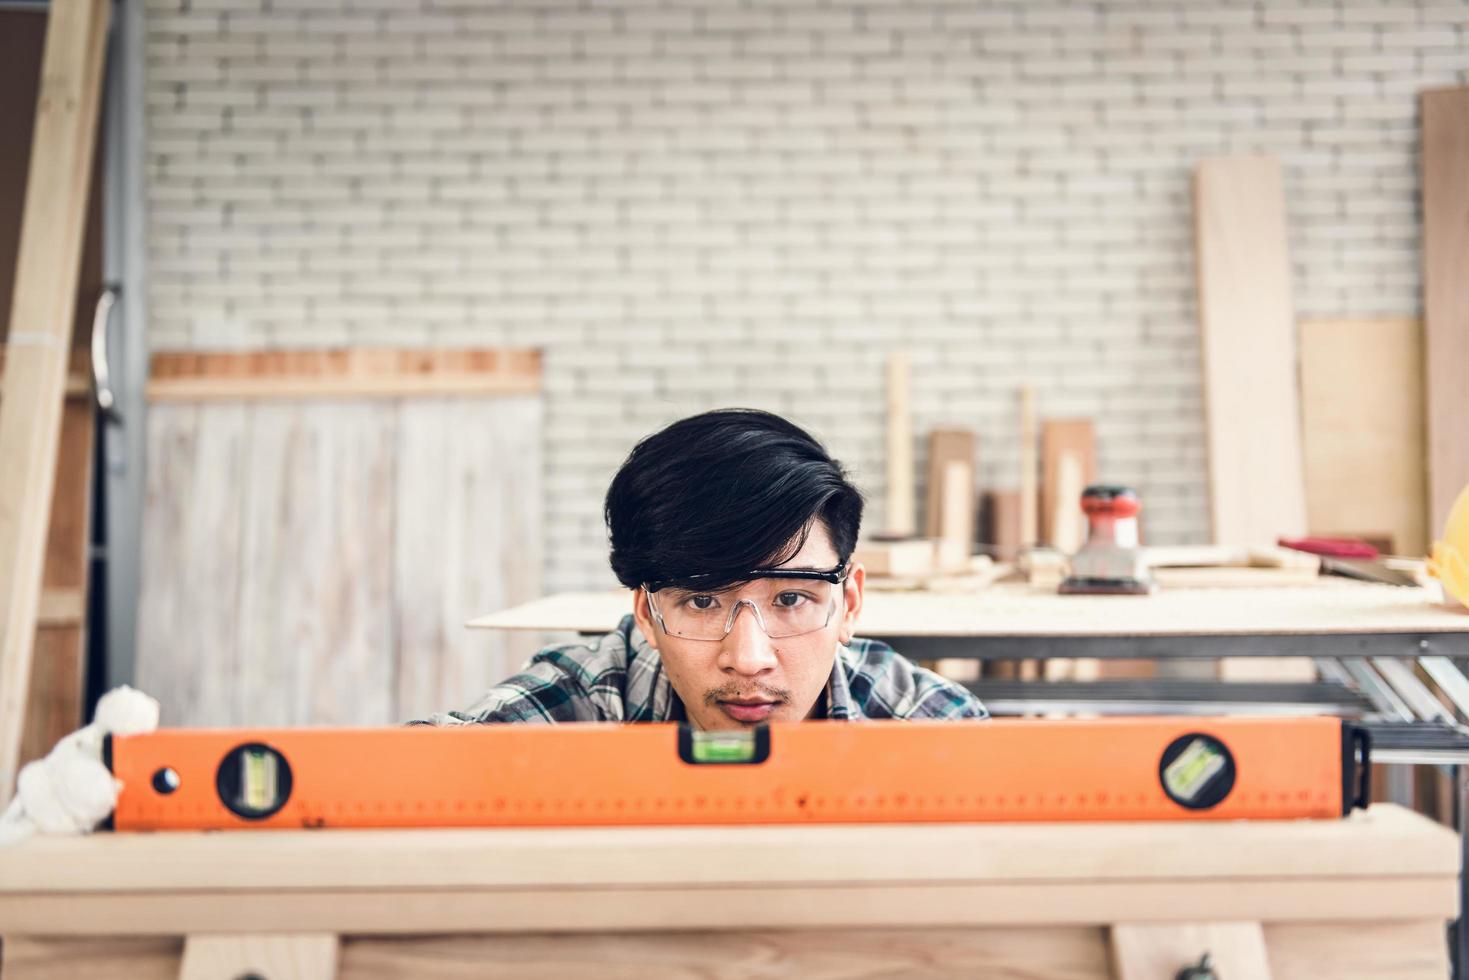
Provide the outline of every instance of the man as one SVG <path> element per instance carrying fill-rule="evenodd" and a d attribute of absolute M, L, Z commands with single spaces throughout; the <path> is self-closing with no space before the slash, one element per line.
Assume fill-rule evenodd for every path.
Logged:
<path fill-rule="evenodd" d="M 701 730 L 740 730 L 771 721 L 880 718 L 984 718 L 989 713 L 969 691 L 907 661 L 882 643 L 853 638 L 863 599 L 865 569 L 851 560 L 862 516 L 862 496 L 819 443 L 799 427 L 764 411 L 716 410 L 677 422 L 638 443 L 612 481 L 605 503 L 613 572 L 632 593 L 632 612 L 611 632 L 592 642 L 549 647 L 532 658 L 523 671 L 493 688 L 469 709 L 434 715 L 429 724 L 586 721 L 652 722 L 687 721 Z"/>

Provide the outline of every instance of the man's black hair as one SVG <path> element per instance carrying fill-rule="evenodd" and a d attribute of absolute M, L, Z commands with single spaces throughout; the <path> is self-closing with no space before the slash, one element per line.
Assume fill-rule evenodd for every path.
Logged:
<path fill-rule="evenodd" d="M 718 591 L 742 580 L 750 570 L 778 566 L 800 551 L 815 518 L 825 526 L 841 563 L 849 560 L 859 533 L 864 499 L 840 466 L 809 433 L 777 415 L 753 409 L 720 409 L 683 419 L 642 440 L 633 449 L 610 484 L 605 503 L 605 518 L 610 535 L 610 564 L 620 583 L 631 589 L 654 581 Z"/>

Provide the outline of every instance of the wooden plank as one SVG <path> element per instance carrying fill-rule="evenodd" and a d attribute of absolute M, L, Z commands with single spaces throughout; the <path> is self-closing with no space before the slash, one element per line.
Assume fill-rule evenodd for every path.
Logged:
<path fill-rule="evenodd" d="M 1198 965 L 1205 954 L 1209 954 L 1210 964 L 1220 976 L 1270 980 L 1271 970 L 1260 922 L 1209 922 L 1205 923 L 1141 924 L 1119 924 L 1111 929 L 1112 963 L 1116 980 L 1161 980 L 1175 977 L 1185 968 Z"/>
<path fill-rule="evenodd" d="M 1086 522 L 1080 506 L 1081 491 L 1096 481 L 1096 457 L 1094 428 L 1091 419 L 1045 420 L 1042 427 L 1041 541 L 1069 555 L 1073 553 L 1086 541 Z"/>
<path fill-rule="evenodd" d="M 940 504 L 942 511 L 939 522 L 942 533 L 935 543 L 940 567 L 948 571 L 967 571 L 974 552 L 978 503 L 977 499 L 973 464 L 960 461 L 951 461 L 945 464 L 941 476 Z"/>
<path fill-rule="evenodd" d="M 247 406 L 251 435 L 243 490 L 238 605 L 238 666 L 231 680 L 237 698 L 231 723 L 256 725 L 385 724 L 395 720 L 392 701 L 393 653 L 392 554 L 395 464 L 392 437 L 396 408 L 388 404 L 360 401 L 303 406 L 273 403 Z M 177 670 L 193 669 L 188 651 L 174 647 Z M 207 718 L 190 717 L 187 724 L 211 724 Z"/>
<path fill-rule="evenodd" d="M 553 888 L 528 883 L 509 888 L 409 889 L 380 886 L 349 890 L 295 887 L 244 892 L 31 894 L 16 897 L 0 894 L 0 930 L 33 935 L 148 935 L 227 931 L 272 932 L 296 930 L 362 933 L 527 932 L 556 921 L 568 932 L 749 928 L 860 927 L 864 926 L 1097 925 L 1105 923 L 1256 919 L 1285 922 L 1378 921 L 1386 917 L 1448 921 L 1456 912 L 1457 882 L 1452 872 L 1436 876 L 1358 879 L 1253 879 L 1221 886 L 1214 881 L 944 883 L 750 886 L 707 884 L 644 888 L 610 886 Z M 381 865 L 385 854 L 367 860 Z"/>
<path fill-rule="evenodd" d="M 101 145 L 94 155 L 69 358 L 42 587 L 20 759 L 22 765 L 47 753 L 56 741 L 83 723 L 86 673 L 85 595 L 88 576 L 94 430 L 89 348 L 92 308 L 86 301 L 102 278 L 101 234 Z M 45 11 L 6 12 L 0 34 L 4 34 L 6 95 L 17 116 L 13 142 L 6 144 L 4 170 L 9 179 L 0 190 L 0 260 L 9 265 L 0 269 L 0 318 L 8 321 L 25 186 L 25 168 L 32 150 L 32 113 L 37 100 L 46 25 Z M 0 377 L 7 351 L 0 343 Z"/>
<path fill-rule="evenodd" d="M 21 765 L 44 756 L 58 740 L 82 724 L 85 694 L 85 591 L 87 587 L 94 429 L 88 344 L 91 328 L 90 294 L 101 279 L 101 167 L 94 164 L 81 257 L 62 420 L 44 568 L 21 747 Z M 25 194 L 26 171 L 32 151 L 31 130 L 40 80 L 46 23 L 45 12 L 5 12 L 0 27 L 4 49 L 4 96 L 14 111 L 13 138 L 0 148 L 0 293 L 0 320 L 8 320 Z M 0 343 L 0 379 L 7 352 Z M 0 322 L 0 339 L 7 326 Z"/>
<path fill-rule="evenodd" d="M 1313 320 L 1300 323 L 1302 416 L 1307 513 L 1311 533 L 1329 535 L 1382 531 L 1391 536 L 1394 554 L 1422 555 L 1428 546 L 1423 339 L 1421 323 L 1408 318 L 1388 318 L 1372 320 Z"/>
<path fill-rule="evenodd" d="M 974 527 L 978 501 L 975 483 L 976 437 L 972 431 L 961 429 L 935 429 L 929 435 L 925 521 L 925 536 L 935 538 L 949 537 L 970 544 L 974 541 Z M 959 476 L 955 477 L 958 494 L 945 494 L 945 481 L 951 463 L 959 466 Z M 946 514 L 952 515 L 953 520 L 946 520 Z"/>
<path fill-rule="evenodd" d="M 517 671 L 535 652 L 539 638 L 531 635 L 491 635 L 468 630 L 463 625 L 484 608 L 531 600 L 541 594 L 543 505 L 541 454 L 542 406 L 534 397 L 488 400 L 428 400 L 401 404 L 396 423 L 396 484 L 394 505 L 395 717 L 416 718 L 464 704 Z"/>
<path fill-rule="evenodd" d="M 1042 977 L 1052 980 L 1111 980 L 1103 934 L 1099 928 L 1061 927 L 1006 929 L 865 929 L 745 930 L 575 935 L 465 936 L 419 939 L 352 938 L 343 942 L 341 980 L 370 977 L 537 978 L 555 980 L 566 977 L 595 976 L 602 980 L 644 980 L 647 976 L 733 980 L 760 977 L 807 977 L 816 980 L 851 980 L 855 978 Z"/>
<path fill-rule="evenodd" d="M 541 354 L 536 350 L 349 348 L 328 350 L 278 350 L 224 353 L 206 352 L 164 352 L 153 355 L 146 394 L 151 401 L 173 401 L 395 397 L 460 395 L 471 396 L 534 394 L 541 389 Z"/>
<path fill-rule="evenodd" d="M 71 980 L 83 976 L 90 980 L 177 980 L 182 951 L 182 940 L 172 937 L 121 938 L 39 937 L 12 935 L 4 936 L 0 952 L 0 975 L 7 980 Z"/>
<path fill-rule="evenodd" d="M 915 977 L 978 976 L 1034 976 L 1057 980 L 1112 980 L 1105 932 L 1097 926 L 1056 927 L 754 930 L 564 934 L 401 936 L 352 936 L 342 940 L 338 976 L 343 980 L 406 976 L 462 980 L 490 977 L 557 978 L 591 973 L 614 980 L 640 980 L 654 971 L 722 978 L 749 977 L 753 971 L 836 979 L 854 974 Z M 1273 980 L 1382 980 L 1443 980 L 1449 969 L 1442 922 L 1427 920 L 1339 923 L 1269 923 L 1263 928 Z M 177 937 L 53 938 L 6 936 L 2 974 L 9 980 L 175 980 L 182 955 L 182 941 Z"/>
<path fill-rule="evenodd" d="M 101 234 L 101 146 L 97 147 L 92 171 L 70 351 L 42 586 L 20 758 L 20 765 L 45 755 L 58 740 L 84 723 L 86 586 L 88 577 L 94 428 L 89 349 L 92 307 L 86 301 L 102 278 Z M 25 186 L 25 168 L 32 150 L 32 112 L 37 100 L 47 14 L 29 10 L 3 14 L 5 94 L 17 118 L 13 140 L 6 145 L 3 170 L 9 178 L 0 189 L 0 259 L 9 266 L 0 268 L 0 319 L 9 320 L 14 272 Z M 0 343 L 0 377 L 7 351 Z"/>
<path fill-rule="evenodd" d="M 162 724 L 176 726 L 188 724 L 225 725 L 240 724 L 236 683 L 240 668 L 240 594 L 243 578 L 240 556 L 245 484 L 249 470 L 249 432 L 246 408 L 239 404 L 160 406 L 148 416 L 146 488 L 141 539 L 137 686 L 160 701 Z"/>
<path fill-rule="evenodd" d="M 179 974 L 180 980 L 218 980 L 222 978 L 266 977 L 272 980 L 334 980 L 338 974 L 339 940 L 335 934 L 282 933 L 265 935 L 190 935 L 185 942 Z"/>
<path fill-rule="evenodd" d="M 1336 980 L 1378 980 L 1389 977 L 1399 980 L 1441 980 L 1450 975 L 1448 951 L 1442 922 L 1431 919 L 1401 921 L 1397 920 L 1351 924 L 1319 923 L 1267 923 L 1264 927 L 1265 939 L 1275 980 L 1316 980 L 1325 976 Z"/>
<path fill-rule="evenodd" d="M 886 446 L 886 535 L 893 537 L 911 537 L 916 533 L 910 383 L 910 362 L 905 354 L 891 354 L 887 363 L 886 407 L 887 411 Z"/>
<path fill-rule="evenodd" d="M 1020 503 L 1019 530 L 1020 546 L 1021 550 L 1033 547 L 1040 541 L 1038 486 L 1037 438 L 1034 389 L 1029 386 L 1020 388 L 1020 432 L 1019 458 L 1020 470 L 1019 485 Z"/>
<path fill-rule="evenodd" d="M 981 541 L 991 546 L 993 557 L 1000 561 L 1013 561 L 1019 552 L 1021 536 L 1020 529 L 1021 496 L 1018 491 L 1004 490 L 991 490 L 984 494 Z"/>
<path fill-rule="evenodd" d="M 46 40 L 7 344 L 10 348 L 0 386 L 7 393 L 0 405 L 0 457 L 7 465 L 0 473 L 0 807 L 8 801 L 15 781 L 23 732 L 50 506 L 54 485 L 69 342 L 76 302 L 75 286 L 81 255 L 87 192 L 93 158 L 108 10 L 104 0 L 76 0 L 52 5 Z"/>
<path fill-rule="evenodd" d="M 1422 184 L 1424 304 L 1426 323 L 1427 440 L 1429 460 L 1429 526 L 1431 534 L 1440 534 L 1455 498 L 1469 483 L 1469 370 L 1469 278 L 1464 271 L 1469 267 L 1469 87 L 1428 91 L 1422 93 Z"/>
<path fill-rule="evenodd" d="M 118 834 L 78 838 L 36 837 L 0 851 L 0 895 L 41 895 L 242 892 L 300 887 L 349 890 L 378 886 L 422 890 L 537 886 L 549 889 L 589 887 L 743 886 L 1004 883 L 1167 883 L 1377 881 L 1457 876 L 1458 838 L 1452 831 L 1403 808 L 1383 803 L 1340 820 L 1303 820 L 823 825 L 814 826 L 521 828 Z"/>
<path fill-rule="evenodd" d="M 1223 544 L 1272 544 L 1281 536 L 1298 536 L 1306 531 L 1305 495 L 1295 370 L 1295 321 L 1291 298 L 1282 181 L 1279 164 L 1269 156 L 1207 159 L 1197 167 L 1195 185 L 1197 264 L 1206 430 L 1208 441 L 1210 505 L 1213 541 Z"/>

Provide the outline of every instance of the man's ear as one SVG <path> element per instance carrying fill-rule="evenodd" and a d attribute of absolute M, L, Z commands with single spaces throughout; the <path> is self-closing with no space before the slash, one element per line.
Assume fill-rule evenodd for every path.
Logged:
<path fill-rule="evenodd" d="M 639 587 L 632 591 L 633 601 L 633 615 L 637 626 L 653 649 L 658 650 L 658 632 L 650 610 L 648 593 Z"/>
<path fill-rule="evenodd" d="M 839 633 L 840 642 L 845 645 L 850 642 L 855 635 L 856 625 L 863 602 L 865 579 L 865 567 L 860 563 L 854 563 L 843 585 L 844 593 L 844 612 Z"/>

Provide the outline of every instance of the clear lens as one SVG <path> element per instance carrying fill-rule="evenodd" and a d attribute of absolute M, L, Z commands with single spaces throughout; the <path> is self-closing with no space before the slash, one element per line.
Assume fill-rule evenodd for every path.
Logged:
<path fill-rule="evenodd" d="M 661 590 L 652 598 L 666 632 L 686 639 L 721 640 L 733 625 L 733 616 L 746 611 L 753 612 L 770 638 L 783 638 L 816 631 L 828 625 L 835 610 L 841 587 L 828 582 L 787 579 L 757 579 L 728 592 L 704 593 L 670 588 Z"/>

